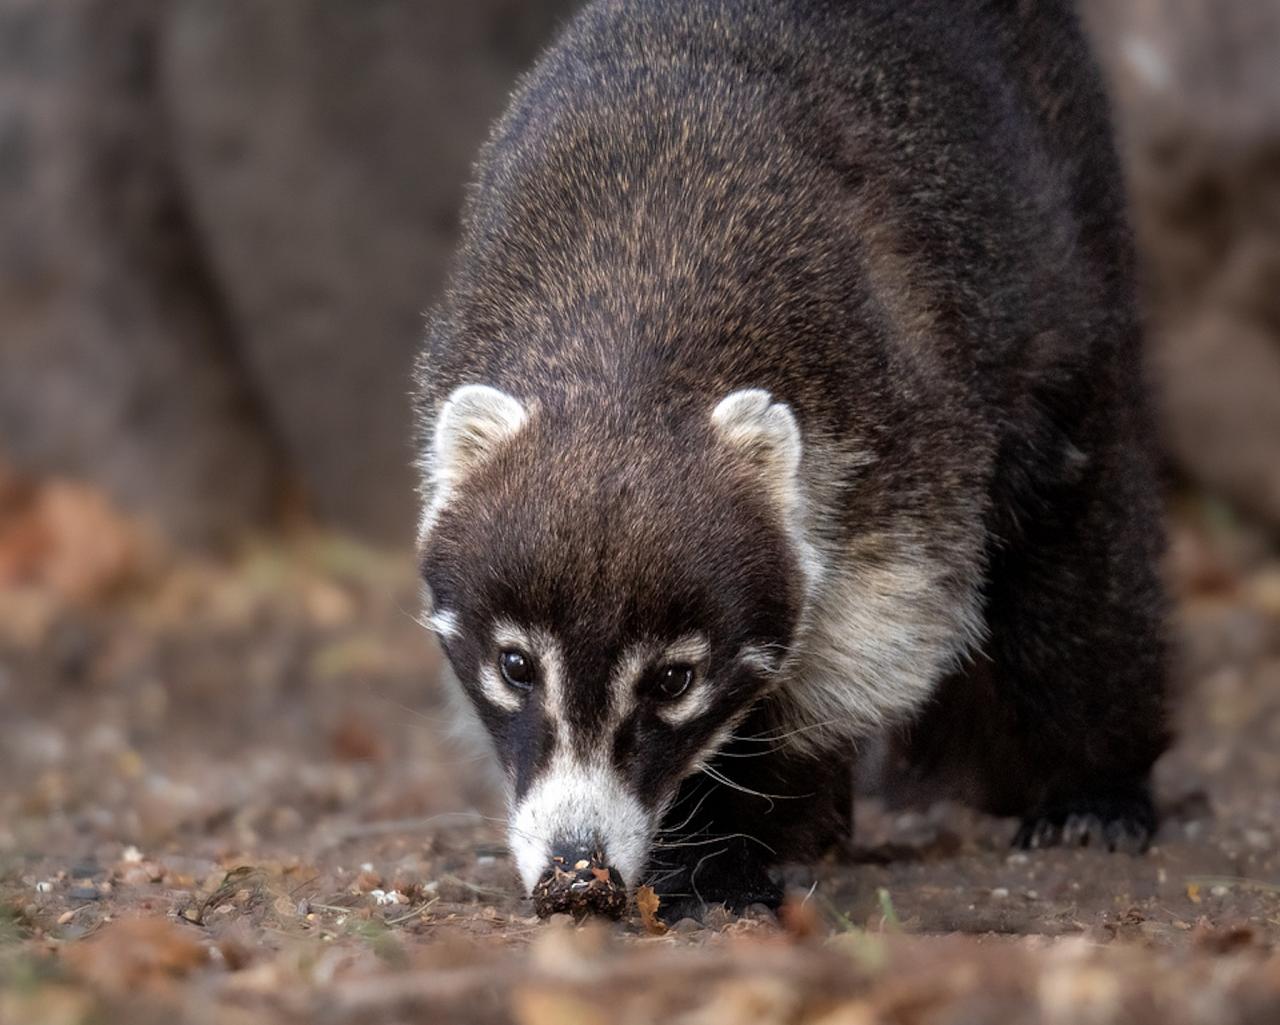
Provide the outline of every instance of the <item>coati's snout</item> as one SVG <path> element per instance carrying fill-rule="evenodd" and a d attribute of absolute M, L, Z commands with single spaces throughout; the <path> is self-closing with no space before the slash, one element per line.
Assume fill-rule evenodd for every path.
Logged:
<path fill-rule="evenodd" d="M 493 387 L 459 388 L 439 411 L 428 470 L 434 484 L 422 527 L 422 560 L 431 618 L 457 680 L 491 738 L 509 784 L 509 834 L 513 860 L 540 913 L 616 913 L 648 867 L 661 872 L 661 848 L 654 845 L 683 780 L 704 768 L 759 698 L 778 681 L 798 615 L 805 569 L 792 545 L 788 495 L 799 461 L 799 434 L 788 408 L 751 389 L 689 409 L 687 418 L 618 433 L 618 419 L 544 401 L 535 410 Z"/>

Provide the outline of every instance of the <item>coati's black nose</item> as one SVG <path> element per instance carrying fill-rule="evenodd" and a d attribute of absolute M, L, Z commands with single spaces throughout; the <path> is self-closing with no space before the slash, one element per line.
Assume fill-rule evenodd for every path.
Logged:
<path fill-rule="evenodd" d="M 569 913 L 579 920 L 592 913 L 618 919 L 626 907 L 626 888 L 619 873 L 607 864 L 601 848 L 576 845 L 555 845 L 547 868 L 534 887 L 532 893 L 536 913 L 544 919 L 555 913 Z"/>

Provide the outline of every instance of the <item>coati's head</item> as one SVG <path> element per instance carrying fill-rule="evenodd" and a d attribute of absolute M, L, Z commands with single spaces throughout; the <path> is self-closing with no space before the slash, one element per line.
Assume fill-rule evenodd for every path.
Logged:
<path fill-rule="evenodd" d="M 640 880 L 660 819 L 682 780 L 713 754 L 755 702 L 769 689 L 795 630 L 810 566 L 794 527 L 800 515 L 800 433 L 790 409 L 756 388 L 736 391 L 723 398 L 636 412 L 564 398 L 530 400 L 482 384 L 457 388 L 437 411 L 424 460 L 428 503 L 423 517 L 421 553 L 431 625 L 440 638 L 453 671 L 494 742 L 510 787 L 510 842 L 521 877 L 531 890 L 559 856 L 573 860 L 599 852 L 628 887 Z"/>

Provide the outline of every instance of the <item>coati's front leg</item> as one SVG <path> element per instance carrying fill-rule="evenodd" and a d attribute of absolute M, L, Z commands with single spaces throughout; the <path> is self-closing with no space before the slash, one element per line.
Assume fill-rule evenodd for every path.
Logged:
<path fill-rule="evenodd" d="M 721 902 L 738 914 L 756 902 L 776 909 L 783 895 L 769 869 L 784 862 L 814 860 L 833 844 L 850 837 L 852 830 L 852 751 L 818 752 L 798 748 L 762 715 L 752 715 L 738 728 L 737 734 L 706 767 L 685 780 L 665 819 L 650 856 L 649 881 L 661 898 L 659 913 L 668 921 L 700 916 L 707 905 Z"/>
<path fill-rule="evenodd" d="M 1158 574 L 1162 537 L 1158 493 L 1136 437 L 1127 444 L 1114 441 L 1093 459 L 1081 479 L 1058 491 L 996 554 L 989 571 L 986 610 L 990 638 L 968 671 L 946 682 L 909 735 L 916 772 L 945 780 L 967 778 L 978 789 L 977 802 L 995 813 L 1022 816 L 1015 843 L 1026 848 L 1065 844 L 1140 851 L 1148 845 L 1157 824 L 1150 786 L 1151 767 L 1169 740 L 1165 626 L 1166 602 Z"/>
<path fill-rule="evenodd" d="M 1100 424 L 1101 412 L 1081 432 L 1100 439 L 1077 478 L 1063 481 L 997 525 L 986 587 L 987 641 L 968 666 L 944 682 L 915 722 L 901 732 L 895 747 L 910 797 L 912 784 L 924 784 L 923 793 L 945 788 L 994 813 L 1022 817 L 1015 843 L 1026 848 L 1065 844 L 1139 851 L 1146 848 L 1158 825 L 1150 788 L 1151 767 L 1169 741 L 1165 629 L 1166 601 L 1157 571 L 1162 547 L 1159 495 L 1138 425 L 1116 410 L 1118 437 Z"/>
<path fill-rule="evenodd" d="M 1135 851 L 1145 850 L 1158 825 L 1149 782 L 1152 766 L 1169 741 L 1165 620 L 1167 606 L 1158 571 L 1162 537 L 1157 491 L 1139 455 L 1132 466 L 1125 466 L 1119 449 L 1112 449 L 1114 464 L 1100 466 L 1083 481 L 1062 513 L 1029 532 L 1023 544 L 998 559 L 988 604 L 995 685 L 1009 703 L 1022 757 L 1001 767 L 991 766 L 991 775 L 1023 774 L 1032 787 L 1016 842 L 1025 847 L 1086 844 Z"/>

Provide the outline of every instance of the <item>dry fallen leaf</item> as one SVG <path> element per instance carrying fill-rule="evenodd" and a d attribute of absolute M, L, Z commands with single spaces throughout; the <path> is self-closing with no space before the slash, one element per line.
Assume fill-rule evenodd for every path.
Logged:
<path fill-rule="evenodd" d="M 66 957 L 74 973 L 107 992 L 126 993 L 164 985 L 172 980 L 186 975 L 208 963 L 208 951 L 190 932 L 162 918 L 136 918 L 122 920 L 108 926 L 87 941 L 69 948 Z"/>
<path fill-rule="evenodd" d="M 815 906 L 808 900 L 791 895 L 778 910 L 778 918 L 786 932 L 794 938 L 802 940 L 821 934 L 825 931 L 822 920 Z"/>
<path fill-rule="evenodd" d="M 516 1020 L 523 1025 L 607 1025 L 612 1019 L 604 1010 L 573 993 L 547 988 L 530 988 L 517 989 L 512 999 L 512 1007 Z"/>
<path fill-rule="evenodd" d="M 19 587 L 51 595 L 60 600 L 88 604 L 100 601 L 131 580 L 144 574 L 151 559 L 149 543 L 135 524 L 113 507 L 102 494 L 80 483 L 61 480 L 20 480 L 0 466 L 0 587 Z"/>
<path fill-rule="evenodd" d="M 651 886 L 642 885 L 637 890 L 635 899 L 642 923 L 647 932 L 654 935 L 664 935 L 667 931 L 667 926 L 657 918 L 657 912 L 661 902 L 659 897 Z"/>

